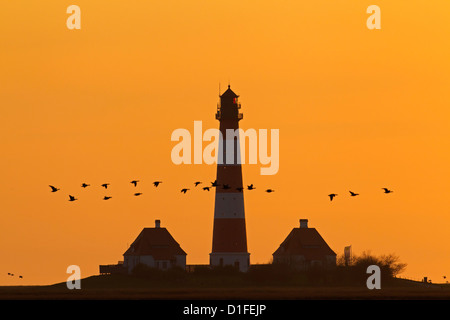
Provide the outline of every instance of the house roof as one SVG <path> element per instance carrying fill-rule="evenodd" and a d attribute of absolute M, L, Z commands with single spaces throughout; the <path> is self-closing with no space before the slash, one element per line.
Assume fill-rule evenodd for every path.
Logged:
<path fill-rule="evenodd" d="M 315 228 L 294 228 L 280 246 L 273 254 L 275 256 L 303 255 L 306 260 L 320 260 L 324 258 L 324 256 L 332 255 L 336 256 L 336 254 L 327 244 Z"/>
<path fill-rule="evenodd" d="M 180 246 L 171 235 L 166 228 L 158 228 L 144 228 L 130 247 L 124 254 L 124 256 L 129 255 L 151 255 L 156 260 L 169 260 L 173 259 L 175 255 L 186 255 L 185 251 Z"/>

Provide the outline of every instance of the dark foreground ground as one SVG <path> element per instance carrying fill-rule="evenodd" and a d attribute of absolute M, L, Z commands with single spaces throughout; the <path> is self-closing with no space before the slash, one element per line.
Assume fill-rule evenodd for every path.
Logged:
<path fill-rule="evenodd" d="M 318 286 L 278 285 L 242 285 L 234 284 L 215 286 L 208 285 L 198 286 L 190 286 L 185 284 L 165 286 L 155 284 L 153 280 L 123 276 L 93 276 L 81 280 L 81 290 L 69 290 L 65 283 L 46 286 L 6 286 L 0 287 L 0 300 L 69 300 L 73 299 L 92 300 L 131 300 L 135 299 L 188 300 L 286 300 L 312 299 L 316 300 L 331 299 L 335 300 L 344 299 L 352 299 L 405 300 L 418 299 L 423 300 L 450 299 L 450 285 L 428 284 L 401 279 L 397 279 L 388 286 L 381 286 L 380 290 L 370 290 L 363 286 L 332 286 L 322 285 Z"/>

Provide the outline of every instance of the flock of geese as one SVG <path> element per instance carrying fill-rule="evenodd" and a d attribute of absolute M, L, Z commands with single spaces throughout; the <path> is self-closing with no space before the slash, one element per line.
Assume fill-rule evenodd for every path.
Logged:
<path fill-rule="evenodd" d="M 211 186 L 202 187 L 202 190 L 206 191 L 210 191 L 211 188 L 216 187 L 220 187 L 216 180 L 213 182 L 211 182 Z M 59 191 L 61 189 L 49 184 L 52 193 Z M 328 195 L 331 202 L 339 194 L 333 193 Z M 69 194 L 69 198 L 68 201 L 73 202 L 79 199 L 74 196 Z M 138 186 L 139 180 L 133 180 L 129 182 L 136 187 Z M 153 184 L 156 189 L 163 181 L 154 181 Z M 253 184 L 247 185 L 247 190 L 254 190 L 256 189 Z M 383 188 L 385 195 L 394 192 L 387 188 Z M 222 187 L 223 190 L 231 189 L 230 185 L 226 184 L 223 184 Z M 351 198 L 360 195 L 352 191 L 349 191 Z M 184 188 L 179 192 L 186 194 L 191 188 Z M 194 182 L 194 187 L 198 187 L 203 182 L 199 181 Z M 82 188 L 86 188 L 91 185 L 83 182 L 81 185 Z M 100 186 L 108 190 L 109 183 L 105 183 Z M 244 188 L 241 187 L 234 188 L 239 192 L 243 192 Z M 275 192 L 275 190 L 269 188 L 264 191 L 270 193 Z M 104 196 L 102 200 L 108 200 L 112 198 L 111 196 Z M 143 192 L 136 192 L 133 196 L 141 196 Z"/>
<path fill-rule="evenodd" d="M 330 199 L 330 201 L 333 201 L 334 197 L 338 196 L 338 194 L 332 193 L 333 194 L 329 194 L 328 196 Z M 382 188 L 383 191 L 384 189 L 384 193 L 387 194 L 392 193 L 393 191 L 387 188 Z M 350 196 L 354 197 L 359 195 L 360 194 L 350 191 L 349 190 Z"/>
<path fill-rule="evenodd" d="M 216 187 L 220 187 L 216 180 L 213 182 L 211 182 L 211 186 L 206 186 L 201 189 L 204 191 L 210 191 L 211 188 Z M 52 185 L 49 185 L 52 193 L 56 192 L 61 189 Z M 78 200 L 74 195 L 69 194 L 69 198 L 68 201 L 72 202 Z M 136 187 L 138 186 L 139 180 L 133 180 L 129 182 Z M 163 181 L 154 181 L 153 184 L 156 189 Z M 231 189 L 231 186 L 227 184 L 223 184 L 222 187 L 223 190 Z M 254 190 L 256 189 L 253 184 L 247 185 L 247 190 Z M 179 192 L 186 194 L 191 188 L 184 188 Z M 198 187 L 203 182 L 199 181 L 194 182 L 194 187 Z M 91 185 L 83 182 L 81 185 L 82 188 L 86 188 Z M 105 183 L 100 186 L 108 190 L 109 183 Z M 241 187 L 234 188 L 239 192 L 243 192 L 244 188 Z M 264 191 L 270 193 L 275 192 L 275 190 L 269 188 Z M 102 200 L 108 200 L 112 198 L 111 196 L 104 196 Z M 138 196 L 142 195 L 142 192 L 136 192 L 133 196 Z"/>

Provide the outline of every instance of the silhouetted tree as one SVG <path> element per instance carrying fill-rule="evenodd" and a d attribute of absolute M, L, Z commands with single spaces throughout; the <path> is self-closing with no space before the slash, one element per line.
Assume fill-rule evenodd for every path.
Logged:
<path fill-rule="evenodd" d="M 353 256 L 348 266 L 345 266 L 345 260 L 343 256 L 338 256 L 337 261 L 338 271 L 339 275 L 343 281 L 347 281 L 359 283 L 365 283 L 368 276 L 367 269 L 370 265 L 377 265 L 380 269 L 382 282 L 388 283 L 399 274 L 405 270 L 407 265 L 406 263 L 401 263 L 397 255 L 391 254 L 376 256 L 371 254 L 370 252 L 364 251 L 360 256 Z"/>

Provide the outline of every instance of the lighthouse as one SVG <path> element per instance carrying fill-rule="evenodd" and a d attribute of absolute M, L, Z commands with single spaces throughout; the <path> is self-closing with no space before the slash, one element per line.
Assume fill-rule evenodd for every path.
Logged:
<path fill-rule="evenodd" d="M 214 216 L 212 251 L 210 254 L 210 266 L 235 266 L 239 271 L 246 272 L 250 264 L 249 254 L 247 250 L 246 225 L 245 218 L 242 171 L 240 157 L 239 130 L 239 122 L 244 117 L 240 111 L 241 106 L 238 100 L 238 96 L 229 87 L 220 97 L 220 102 L 217 108 L 216 118 L 220 123 L 220 130 L 223 139 L 219 140 L 219 150 L 218 154 Z"/>

